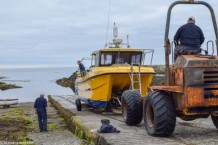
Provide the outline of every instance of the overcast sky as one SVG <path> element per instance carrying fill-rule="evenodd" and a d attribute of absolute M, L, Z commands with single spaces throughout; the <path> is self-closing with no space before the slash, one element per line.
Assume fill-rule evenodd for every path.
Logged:
<path fill-rule="evenodd" d="M 76 60 L 90 55 L 92 51 L 97 50 L 104 47 L 106 40 L 106 34 L 109 0 L 0 0 L 0 68 L 5 67 L 27 67 L 50 66 L 76 66 Z M 112 32 L 113 22 L 116 22 L 119 29 L 119 37 L 125 40 L 127 33 L 129 36 L 131 47 L 138 48 L 146 48 L 155 50 L 154 59 L 153 64 L 164 64 L 164 51 L 163 44 L 167 10 L 169 6 L 174 0 L 111 0 L 111 4 L 108 41 L 112 39 Z M 201 27 L 206 37 L 206 41 L 215 39 L 211 18 L 208 10 L 202 6 L 176 6 L 173 10 L 170 32 L 170 38 L 172 39 L 176 31 L 181 25 L 185 24 L 189 16 L 195 16 L 197 25 Z M 217 19 L 218 11 L 218 2 L 214 0 L 207 0 L 213 6 Z M 204 43 L 202 48 L 206 48 L 206 43 Z"/>

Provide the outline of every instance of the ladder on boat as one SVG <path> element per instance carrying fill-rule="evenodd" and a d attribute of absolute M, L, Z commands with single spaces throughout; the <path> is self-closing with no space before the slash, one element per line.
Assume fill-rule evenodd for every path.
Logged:
<path fill-rule="evenodd" d="M 131 78 L 130 76 L 131 82 L 131 89 L 138 90 L 141 95 L 141 74 L 140 69 L 141 69 L 140 65 L 141 67 L 140 63 L 132 63 L 131 66 Z M 138 67 L 136 68 L 138 69 L 134 71 L 134 66 Z M 136 87 L 137 86 L 139 87 Z"/>

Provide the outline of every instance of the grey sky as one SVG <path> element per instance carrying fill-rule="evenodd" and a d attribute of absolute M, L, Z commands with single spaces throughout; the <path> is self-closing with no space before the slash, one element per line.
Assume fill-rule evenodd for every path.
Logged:
<path fill-rule="evenodd" d="M 83 58 L 81 57 L 89 56 L 92 51 L 103 48 L 106 40 L 106 33 L 108 9 L 109 0 L 0 0 L 0 67 L 25 67 L 48 66 L 76 66 L 76 60 Z M 114 21 L 119 28 L 119 36 L 125 40 L 127 34 L 129 35 L 131 46 L 137 48 L 150 48 L 155 49 L 154 64 L 164 64 L 163 42 L 167 10 L 168 6 L 175 0 L 160 0 L 156 1 L 152 0 L 111 0 L 111 10 L 110 17 L 108 41 L 112 38 L 111 32 Z M 189 16 L 194 16 L 198 25 L 200 26 L 205 34 L 206 40 L 215 40 L 213 28 L 208 10 L 201 6 L 187 6 L 189 7 L 176 6 L 173 12 L 170 35 L 171 41 L 175 32 L 181 25 L 185 24 Z M 213 0 L 208 1 L 214 8 L 216 16 L 218 15 L 218 3 Z M 204 42 L 203 47 L 206 47 Z"/>

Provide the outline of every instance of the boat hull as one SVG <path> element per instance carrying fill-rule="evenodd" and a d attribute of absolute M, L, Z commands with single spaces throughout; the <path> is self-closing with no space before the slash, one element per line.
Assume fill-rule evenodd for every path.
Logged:
<path fill-rule="evenodd" d="M 94 70 L 85 77 L 83 78 L 78 78 L 76 81 L 77 86 L 78 90 L 77 91 L 79 96 L 95 101 L 102 101 L 107 102 L 111 100 L 114 93 L 119 94 L 125 91 L 126 90 L 130 89 L 131 83 L 130 75 L 130 71 L 125 72 L 125 68 L 120 68 L 120 70 L 116 68 L 116 71 L 112 69 L 109 70 L 111 71 L 105 70 Z M 147 92 L 147 87 L 151 85 L 152 79 L 154 75 L 154 73 L 153 69 L 145 69 L 144 72 L 141 72 L 141 82 L 142 86 L 141 92 L 142 90 L 142 96 L 146 96 Z M 138 84 L 135 84 L 134 88 L 138 88 Z"/>
<path fill-rule="evenodd" d="M 0 106 L 13 105 L 17 105 L 19 101 L 18 99 L 0 99 Z"/>

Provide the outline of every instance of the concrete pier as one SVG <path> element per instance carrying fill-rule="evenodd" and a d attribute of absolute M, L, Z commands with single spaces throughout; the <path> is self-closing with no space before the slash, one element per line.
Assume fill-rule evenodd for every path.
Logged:
<path fill-rule="evenodd" d="M 183 121 L 177 118 L 177 122 L 175 130 L 172 136 L 167 138 L 159 137 L 155 137 L 149 136 L 144 128 L 143 122 L 137 126 L 127 126 L 122 120 L 122 115 L 101 114 L 92 112 L 87 109 L 83 110 L 79 112 L 76 109 L 75 102 L 75 98 L 72 94 L 72 96 L 50 96 L 49 99 L 51 102 L 65 119 L 71 131 L 80 137 L 86 139 L 91 144 L 107 145 L 111 144 L 116 145 L 145 145 L 143 144 L 150 145 L 148 144 L 157 145 L 166 145 L 173 144 L 171 145 L 192 144 L 203 144 L 201 145 L 210 144 L 218 144 L 218 140 L 217 135 L 218 135 L 218 131 L 213 124 L 210 117 L 206 119 L 199 119 L 192 121 L 186 122 L 188 121 Z M 112 125 L 122 132 L 119 133 L 111 133 L 105 134 L 97 132 L 101 125 L 101 119 L 109 119 Z"/>

